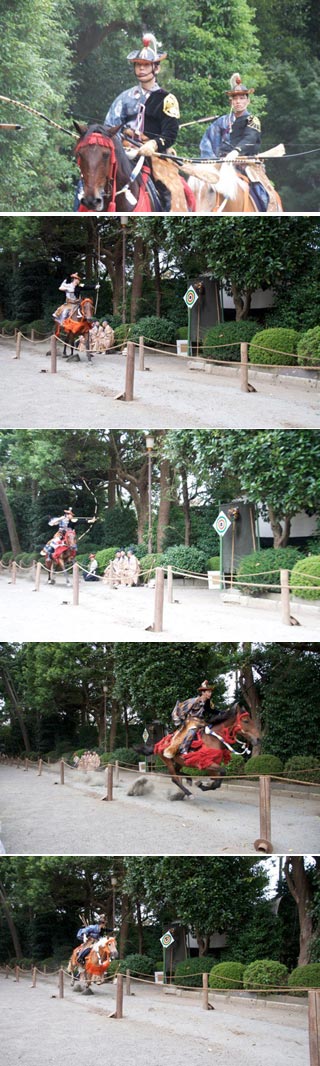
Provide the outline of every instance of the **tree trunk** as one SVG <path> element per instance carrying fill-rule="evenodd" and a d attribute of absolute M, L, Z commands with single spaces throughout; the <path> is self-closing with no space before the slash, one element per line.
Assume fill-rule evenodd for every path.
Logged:
<path fill-rule="evenodd" d="M 253 720 L 261 732 L 261 706 L 254 679 L 252 666 L 250 661 L 251 655 L 251 642 L 244 642 L 242 645 L 244 660 L 239 669 L 239 679 L 241 691 L 250 711 Z M 261 744 L 259 743 L 254 747 L 252 757 L 260 754 L 261 750 Z"/>
<path fill-rule="evenodd" d="M 186 468 L 182 468 L 181 471 L 182 485 L 183 505 L 185 528 L 184 540 L 185 546 L 190 546 L 191 521 L 190 506 L 187 478 L 187 473 Z"/>
<path fill-rule="evenodd" d="M 142 921 L 140 901 L 137 898 L 136 903 L 137 918 L 138 934 L 138 950 L 139 954 L 143 955 L 143 949 L 144 945 L 143 940 L 143 925 Z"/>
<path fill-rule="evenodd" d="M 283 527 L 277 518 L 274 509 L 270 506 L 268 506 L 268 511 L 269 519 L 273 534 L 274 542 L 274 548 L 285 547 L 287 546 L 289 540 L 291 527 L 291 518 L 287 516 L 284 519 L 284 523 Z"/>
<path fill-rule="evenodd" d="M 156 303 L 156 316 L 161 318 L 161 278 L 159 258 L 159 252 L 158 245 L 154 243 L 153 247 L 154 267 L 155 281 Z"/>
<path fill-rule="evenodd" d="M 160 463 L 160 498 L 158 518 L 157 537 L 157 552 L 162 552 L 166 532 L 169 522 L 170 507 L 171 501 L 171 469 L 169 460 L 163 458 Z"/>
<path fill-rule="evenodd" d="M 120 959 L 124 958 L 126 953 L 126 946 L 128 935 L 129 924 L 129 920 L 131 915 L 130 903 L 128 894 L 124 893 L 122 896 L 121 907 L 121 923 L 120 927 L 119 950 L 119 955 Z"/>
<path fill-rule="evenodd" d="M 234 281 L 231 286 L 233 300 L 235 305 L 236 311 L 236 321 L 239 321 L 247 319 L 249 315 L 251 307 L 252 292 L 248 288 L 245 292 L 243 296 Z"/>
<path fill-rule="evenodd" d="M 131 309 L 130 320 L 132 324 L 136 321 L 138 305 L 142 295 L 145 249 L 142 237 L 138 236 L 135 241 L 134 246 L 134 271 L 131 294 Z"/>
<path fill-rule="evenodd" d="M 15 555 L 21 552 L 21 548 L 14 517 L 8 498 L 4 482 L 0 478 L 0 504 L 2 508 L 8 531 L 12 551 Z"/>
<path fill-rule="evenodd" d="M 109 742 L 109 748 L 110 752 L 113 752 L 115 745 L 118 717 L 118 705 L 117 700 L 113 698 L 111 701 L 111 722 Z"/>
<path fill-rule="evenodd" d="M 0 884 L 0 901 L 2 905 L 8 925 L 12 940 L 15 954 L 17 959 L 22 958 L 22 951 L 21 947 L 18 933 L 11 912 L 11 908 L 6 895 L 5 890 L 2 884 Z"/>
<path fill-rule="evenodd" d="M 19 723 L 25 748 L 26 755 L 30 754 L 30 743 L 27 729 L 20 706 L 15 689 L 14 684 L 8 674 L 6 669 L 2 667 L 0 670 L 4 683 L 6 691 L 11 703 L 15 715 Z"/>
<path fill-rule="evenodd" d="M 300 930 L 300 949 L 298 961 L 298 967 L 309 963 L 313 938 L 313 926 L 311 912 L 311 907 L 313 895 L 309 877 L 304 865 L 304 856 L 294 856 L 292 857 L 287 857 L 284 866 L 284 871 L 288 888 L 297 905 Z"/>

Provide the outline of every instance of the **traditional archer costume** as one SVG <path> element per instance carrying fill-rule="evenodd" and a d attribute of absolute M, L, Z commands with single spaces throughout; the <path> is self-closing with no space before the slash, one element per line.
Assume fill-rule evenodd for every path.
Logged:
<path fill-rule="evenodd" d="M 184 754 L 189 750 L 197 734 L 198 730 L 203 724 L 206 718 L 212 718 L 213 705 L 211 703 L 211 695 L 214 687 L 208 681 L 204 681 L 198 690 L 199 695 L 195 697 L 182 702 L 177 701 L 172 713 L 172 718 L 174 725 L 180 727 L 172 737 L 169 746 L 165 747 L 162 752 L 163 756 L 167 758 L 173 758 L 177 753 Z M 215 719 L 220 718 L 215 715 Z"/>

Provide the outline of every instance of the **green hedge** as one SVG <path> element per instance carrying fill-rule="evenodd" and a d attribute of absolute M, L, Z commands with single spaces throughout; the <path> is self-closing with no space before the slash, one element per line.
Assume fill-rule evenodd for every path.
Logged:
<path fill-rule="evenodd" d="M 294 988 L 304 986 L 308 988 L 320 988 L 320 962 L 314 962 L 316 963 L 311 963 L 295 968 L 290 974 L 288 978 L 288 988 Z M 307 995 L 307 993 L 300 992 L 301 995 Z"/>
<path fill-rule="evenodd" d="M 147 347 L 156 347 L 160 344 L 175 344 L 176 338 L 176 326 L 171 320 L 164 318 L 159 318 L 155 316 L 146 316 L 139 319 L 135 324 L 130 327 L 130 339 L 138 344 L 140 335 L 144 336 Z"/>
<path fill-rule="evenodd" d="M 294 566 L 290 578 L 290 583 L 291 591 L 297 598 L 301 598 L 307 600 L 316 600 L 320 599 L 320 555 L 318 556 L 311 556 L 300 559 Z M 312 586 L 318 586 L 313 589 Z"/>
<path fill-rule="evenodd" d="M 2 563 L 7 566 L 11 560 L 12 561 L 14 558 L 14 552 L 12 551 L 8 551 L 4 552 L 1 558 Z"/>
<path fill-rule="evenodd" d="M 192 546 L 174 545 L 166 549 L 163 557 L 166 565 L 170 565 L 175 568 L 185 570 L 189 572 L 207 573 L 207 561 L 206 554 L 197 548 Z"/>
<path fill-rule="evenodd" d="M 209 987 L 212 989 L 239 989 L 243 988 L 243 981 L 244 965 L 240 962 L 225 961 L 216 965 L 211 969 L 209 977 Z"/>
<path fill-rule="evenodd" d="M 240 342 L 250 342 L 253 336 L 257 335 L 259 328 L 255 320 L 248 319 L 239 321 L 231 321 L 218 324 L 210 328 L 206 333 L 203 340 L 203 357 L 236 362 L 240 362 Z M 224 347 L 224 345 L 232 345 L 232 347 Z"/>
<path fill-rule="evenodd" d="M 132 748 L 127 748 L 121 747 L 114 750 L 110 755 L 108 761 L 110 763 L 115 763 L 117 760 L 122 766 L 129 765 L 138 765 L 139 761 L 139 754 Z"/>
<path fill-rule="evenodd" d="M 212 966 L 212 957 L 201 956 L 187 959 L 181 962 L 177 963 L 175 971 L 174 982 L 177 985 L 189 987 L 202 987 L 202 977 L 203 973 L 210 973 Z"/>
<path fill-rule="evenodd" d="M 155 568 L 163 565 L 164 561 L 164 553 L 153 553 L 145 555 L 140 558 L 140 565 L 142 573 L 142 580 L 145 584 L 151 579 L 155 577 Z"/>
<path fill-rule="evenodd" d="M 115 345 L 125 344 L 128 338 L 130 329 L 130 324 L 121 324 L 114 329 L 114 341 Z"/>
<path fill-rule="evenodd" d="M 230 762 L 226 767 L 226 772 L 227 776 L 233 776 L 233 775 L 237 776 L 241 775 L 241 776 L 245 774 L 245 767 L 246 765 L 243 756 L 239 755 L 233 755 Z"/>
<path fill-rule="evenodd" d="M 210 571 L 219 571 L 220 573 L 220 557 L 218 556 L 211 556 L 207 561 L 207 570 Z"/>
<path fill-rule="evenodd" d="M 98 572 L 101 576 L 110 562 L 110 561 L 114 559 L 117 551 L 119 547 L 110 547 L 101 549 L 95 553 L 98 564 Z"/>
<path fill-rule="evenodd" d="M 259 575 L 261 575 L 261 583 L 276 586 L 280 584 L 280 569 L 287 569 L 292 570 L 297 562 L 301 559 L 301 555 L 297 549 L 293 547 L 285 548 L 270 548 L 259 551 L 253 552 L 243 557 L 238 568 L 236 577 L 240 582 L 245 581 L 245 585 L 240 585 L 242 592 L 253 596 L 266 595 L 271 590 L 252 587 L 256 581 L 259 581 Z"/>
<path fill-rule="evenodd" d="M 129 955 L 120 962 L 119 969 L 119 973 L 125 974 L 127 969 L 129 969 L 132 975 L 140 974 L 142 976 L 150 976 L 154 974 L 154 960 L 150 956 L 134 953 Z"/>
<path fill-rule="evenodd" d="M 311 364 L 320 365 L 320 326 L 317 326 L 303 333 L 298 343 L 297 349 L 298 355 L 298 363 L 302 365 L 309 362 Z"/>
<path fill-rule="evenodd" d="M 286 966 L 274 960 L 266 959 L 256 960 L 248 965 L 244 970 L 243 977 L 243 982 L 244 988 L 249 990 L 260 989 L 267 990 L 276 987 L 283 987 L 287 985 L 288 981 L 288 971 Z"/>
<path fill-rule="evenodd" d="M 260 775 L 279 774 L 283 771 L 283 763 L 279 757 L 271 754 L 261 754 L 249 760 L 245 765 L 245 774 L 256 773 Z"/>
<path fill-rule="evenodd" d="M 300 335 L 297 331 L 289 328 L 273 327 L 262 331 L 252 338 L 249 351 L 249 359 L 251 363 L 282 365 L 296 365 L 298 360 L 293 357 L 297 351 L 297 347 Z"/>
<path fill-rule="evenodd" d="M 286 761 L 284 766 L 285 776 L 295 779 L 320 784 L 320 760 L 313 756 L 303 755 L 297 755 L 291 757 Z"/>

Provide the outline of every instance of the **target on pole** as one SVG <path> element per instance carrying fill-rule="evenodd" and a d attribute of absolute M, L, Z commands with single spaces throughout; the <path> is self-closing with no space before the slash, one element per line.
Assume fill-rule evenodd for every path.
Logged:
<path fill-rule="evenodd" d="M 190 311 L 195 304 L 198 299 L 198 296 L 195 290 L 191 284 L 187 290 L 183 297 L 184 301 Z"/>
<path fill-rule="evenodd" d="M 143 732 L 142 736 L 144 743 L 146 743 L 149 737 L 149 733 L 147 729 L 145 728 Z"/>
<path fill-rule="evenodd" d="M 219 536 L 222 537 L 226 534 L 231 524 L 231 523 L 226 514 L 222 511 L 220 511 L 214 523 L 213 522 L 213 527 Z"/>
<path fill-rule="evenodd" d="M 174 937 L 172 935 L 170 931 L 167 932 L 167 933 L 163 935 L 160 939 L 160 943 L 161 943 L 164 949 L 165 949 L 171 946 L 171 945 L 174 941 Z"/>

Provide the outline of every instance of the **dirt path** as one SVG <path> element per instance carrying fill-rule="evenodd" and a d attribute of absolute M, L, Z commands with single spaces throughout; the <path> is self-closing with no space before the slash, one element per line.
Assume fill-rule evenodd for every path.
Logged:
<path fill-rule="evenodd" d="M 180 586 L 174 588 L 174 603 L 164 602 L 163 631 L 154 633 L 151 628 L 154 618 L 154 589 L 148 587 L 111 589 L 102 583 L 91 584 L 80 581 L 80 601 L 78 606 L 73 606 L 72 586 L 66 587 L 62 574 L 54 586 L 49 586 L 44 575 L 39 592 L 34 592 L 34 581 L 29 577 L 18 577 L 15 585 L 10 583 L 7 575 L 0 576 L 0 638 L 8 641 L 41 640 L 56 640 L 58 632 L 60 640 L 70 640 L 70 630 L 74 641 L 107 640 L 124 640 L 148 642 L 191 640 L 238 640 L 240 632 L 243 640 L 319 641 L 320 627 L 320 612 L 313 606 L 293 605 L 292 612 L 299 620 L 299 626 L 286 626 L 281 622 L 280 605 L 272 601 L 262 608 L 258 601 L 251 601 L 252 605 L 246 606 L 241 603 L 222 602 L 219 591 L 210 590 L 199 583 L 200 587 Z"/>
<path fill-rule="evenodd" d="M 213 374 L 189 369 L 188 362 L 175 356 L 147 354 L 145 361 L 146 372 L 139 371 L 136 357 L 134 403 L 124 403 L 114 397 L 125 389 L 125 360 L 122 354 L 95 356 L 92 365 L 82 359 L 80 363 L 68 363 L 58 358 L 58 374 L 50 375 L 50 360 L 45 356 L 49 345 L 22 341 L 21 360 L 14 360 L 15 342 L 7 338 L 0 338 L 2 397 L 0 404 L 0 423 L 3 428 L 142 428 L 320 428 L 320 391 L 300 378 L 298 382 L 276 379 L 256 380 L 256 393 L 241 393 L 238 371 L 219 369 Z"/>
<path fill-rule="evenodd" d="M 0 767 L 0 821 L 2 825 L 1 837 L 7 854 L 204 854 L 254 854 L 254 841 L 260 836 L 258 788 L 229 782 L 216 792 L 202 793 L 194 784 L 192 797 L 181 802 L 171 802 L 171 797 L 179 793 L 168 777 L 148 777 L 146 782 L 147 792 L 142 796 L 128 796 L 128 791 L 139 776 L 138 771 L 120 771 L 120 781 L 114 788 L 113 803 L 100 802 L 106 793 L 104 774 L 91 773 L 81 776 L 78 771 L 65 768 L 65 786 L 60 785 L 59 766 L 44 770 L 39 778 L 36 768 L 26 771 L 5 765 Z M 320 846 L 320 810 L 319 797 L 296 790 L 291 794 L 280 790 L 273 784 L 271 808 L 272 844 L 275 853 L 318 853 Z"/>
<path fill-rule="evenodd" d="M 15 983 L 11 976 L 6 980 L 1 976 L 1 995 L 5 1020 L 3 1027 L 2 1043 L 6 1066 L 41 1066 L 44 1062 L 49 1066 L 72 1061 L 75 1055 L 75 1048 L 80 1049 L 81 1059 L 88 1066 L 106 1062 L 111 1066 L 127 1063 L 131 1066 L 140 1066 L 144 1061 L 159 1066 L 172 1061 L 179 1066 L 228 1066 L 232 1059 L 242 1066 L 271 1066 L 309 1066 L 307 1005 L 262 1001 L 233 997 L 209 996 L 214 1010 L 206 1011 L 202 1008 L 200 996 L 194 993 L 169 994 L 160 986 L 147 988 L 137 983 L 132 984 L 133 995 L 124 997 L 124 1017 L 119 1020 L 108 1017 L 115 1007 L 115 985 L 95 988 L 94 997 L 76 996 L 65 979 L 65 998 L 58 999 L 56 979 L 39 979 L 36 988 L 31 989 L 30 975 Z"/>

